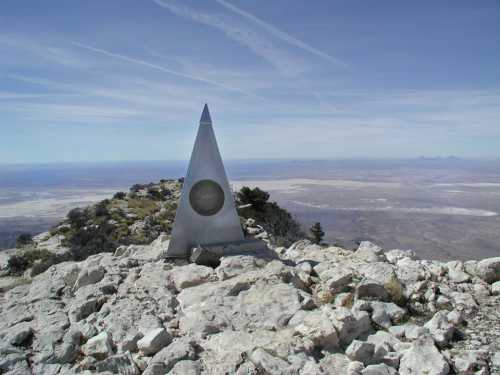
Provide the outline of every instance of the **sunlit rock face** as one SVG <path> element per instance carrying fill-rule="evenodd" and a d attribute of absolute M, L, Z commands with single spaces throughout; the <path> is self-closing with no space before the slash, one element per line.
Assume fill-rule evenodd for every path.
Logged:
<path fill-rule="evenodd" d="M 500 299 L 495 273 L 496 258 L 468 264 L 418 260 L 411 251 L 394 250 L 386 252 L 373 244 L 363 243 L 359 250 L 314 245 L 305 239 L 277 252 L 224 256 L 216 268 L 208 267 L 177 260 L 165 261 L 159 257 L 160 250 L 168 247 L 168 239 L 161 236 L 150 245 L 121 247 L 114 253 L 97 254 L 81 262 L 66 262 L 55 265 L 31 279 L 9 276 L 0 301 L 0 370 L 7 374 L 62 374 L 85 373 L 140 374 L 396 374 L 496 374 L 500 369 Z"/>

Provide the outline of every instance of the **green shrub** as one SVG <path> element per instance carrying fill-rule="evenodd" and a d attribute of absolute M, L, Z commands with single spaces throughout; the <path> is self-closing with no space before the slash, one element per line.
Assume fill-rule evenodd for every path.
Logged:
<path fill-rule="evenodd" d="M 74 260 L 85 260 L 88 256 L 103 252 L 114 252 L 114 251 L 118 245 L 117 241 L 113 237 L 113 231 L 115 227 L 106 223 L 102 223 L 99 225 L 94 225 L 83 228 L 79 228 L 65 243 L 70 246 L 70 252 Z"/>
<path fill-rule="evenodd" d="M 262 212 L 264 209 L 269 198 L 269 194 L 262 190 L 257 187 L 253 189 L 245 186 L 237 193 L 237 198 L 238 202 L 242 205 L 251 204 L 251 208 L 252 208 L 256 211 Z"/>
<path fill-rule="evenodd" d="M 45 249 L 31 249 L 15 255 L 11 256 L 8 261 L 9 272 L 14 275 L 20 275 L 24 273 L 27 269 L 31 267 L 36 267 L 34 275 L 43 272 L 52 265 L 61 262 L 61 257 Z"/>
<path fill-rule="evenodd" d="M 265 229 L 275 243 L 280 246 L 288 246 L 294 242 L 304 237 L 300 224 L 296 221 L 288 211 L 282 208 L 275 202 L 268 202 L 269 197 L 268 193 L 258 188 L 252 189 L 248 187 L 243 187 L 237 194 L 237 204 L 240 206 L 251 204 L 249 207 L 238 209 L 239 215 L 245 218 L 253 218 Z"/>
<path fill-rule="evenodd" d="M 118 192 L 114 194 L 113 199 L 115 199 L 122 200 L 126 198 L 126 193 L 124 192 Z"/>
<path fill-rule="evenodd" d="M 325 234 L 325 233 L 322 229 L 321 223 L 317 222 L 311 226 L 310 230 L 311 238 L 312 242 L 316 244 L 320 244 L 322 241 Z"/>
<path fill-rule="evenodd" d="M 31 235 L 32 234 L 24 233 L 19 235 L 16 241 L 16 246 L 17 248 L 21 248 L 33 244 L 33 239 Z"/>
<path fill-rule="evenodd" d="M 100 202 L 95 205 L 95 216 L 98 217 L 106 217 L 106 218 L 110 216 L 109 209 L 108 211 L 108 206 L 110 202 L 108 199 L 106 199 Z"/>
<path fill-rule="evenodd" d="M 89 214 L 87 209 L 75 208 L 68 212 L 67 217 L 69 223 L 73 228 L 77 229 L 82 227 L 86 224 L 89 219 Z"/>
<path fill-rule="evenodd" d="M 27 268 L 29 268 L 28 262 L 27 261 L 24 257 L 17 255 L 12 255 L 8 260 L 8 265 L 9 273 L 12 275 L 22 275 Z"/>

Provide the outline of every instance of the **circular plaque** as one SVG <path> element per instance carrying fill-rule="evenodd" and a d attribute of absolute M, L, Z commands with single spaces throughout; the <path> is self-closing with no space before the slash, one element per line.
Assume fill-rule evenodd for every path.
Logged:
<path fill-rule="evenodd" d="M 205 179 L 207 180 L 201 180 L 194 184 L 189 195 L 189 200 L 192 208 L 199 214 L 203 216 L 210 216 L 216 214 L 223 207 L 224 201 L 224 193 L 219 184 L 212 180 Z"/>

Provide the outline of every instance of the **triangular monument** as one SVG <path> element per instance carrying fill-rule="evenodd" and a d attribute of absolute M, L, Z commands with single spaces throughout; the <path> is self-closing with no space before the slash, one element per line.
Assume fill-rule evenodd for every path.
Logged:
<path fill-rule="evenodd" d="M 200 245 L 210 245 L 218 243 L 243 241 L 244 237 L 239 218 L 236 211 L 234 199 L 225 171 L 212 126 L 212 121 L 207 105 L 205 104 L 201 117 L 198 131 L 188 168 L 187 174 L 184 180 L 180 201 L 177 210 L 171 238 L 167 252 L 167 257 L 188 257 L 193 247 Z"/>

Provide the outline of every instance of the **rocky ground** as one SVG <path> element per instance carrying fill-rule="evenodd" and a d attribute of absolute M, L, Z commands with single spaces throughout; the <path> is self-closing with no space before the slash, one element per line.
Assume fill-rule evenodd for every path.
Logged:
<path fill-rule="evenodd" d="M 121 246 L 114 252 L 94 255 L 81 262 L 63 262 L 34 277 L 0 277 L 0 373 L 11 374 L 216 374 L 391 375 L 500 374 L 500 257 L 478 261 L 441 263 L 437 261 L 417 260 L 411 251 L 392 250 L 386 252 L 370 242 L 363 242 L 356 251 L 315 245 L 306 240 L 298 242 L 288 248 L 276 248 L 250 255 L 225 256 L 217 268 L 179 262 L 167 262 L 161 258 L 168 244 L 168 236 L 162 235 L 150 245 Z"/>

